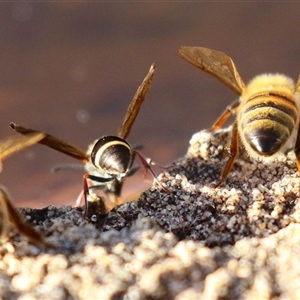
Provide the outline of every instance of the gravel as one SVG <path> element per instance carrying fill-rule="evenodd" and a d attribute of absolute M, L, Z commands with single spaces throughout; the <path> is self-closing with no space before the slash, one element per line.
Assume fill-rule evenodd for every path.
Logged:
<path fill-rule="evenodd" d="M 300 255 L 300 182 L 293 153 L 279 155 L 276 160 L 267 164 L 250 160 L 242 149 L 226 181 L 217 189 L 210 188 L 218 179 L 228 156 L 227 150 L 230 127 L 212 134 L 202 131 L 193 136 L 186 156 L 176 162 L 158 177 L 169 188 L 169 194 L 156 183 L 141 195 L 138 201 L 123 204 L 106 214 L 91 216 L 88 221 L 83 217 L 81 208 L 50 206 L 40 210 L 26 208 L 20 209 L 26 218 L 45 238 L 53 247 L 31 244 L 13 228 L 0 242 L 0 295 L 2 299 L 121 299 L 129 300 L 146 299 L 300 299 L 300 266 L 298 262 Z"/>

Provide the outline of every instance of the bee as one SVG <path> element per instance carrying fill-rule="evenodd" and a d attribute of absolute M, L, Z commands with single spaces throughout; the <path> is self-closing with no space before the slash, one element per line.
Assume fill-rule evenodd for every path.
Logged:
<path fill-rule="evenodd" d="M 219 182 L 213 186 L 218 187 L 225 181 L 233 166 L 235 160 L 238 154 L 239 144 L 240 142 L 243 146 L 251 159 L 266 162 L 274 160 L 278 154 L 287 151 L 292 147 L 296 155 L 298 173 L 300 170 L 300 132 L 298 129 L 299 125 L 300 85 L 300 75 L 296 84 L 291 78 L 281 74 L 264 74 L 254 77 L 246 86 L 239 74 L 231 58 L 224 53 L 212 49 L 200 47 L 183 47 L 178 51 L 187 61 L 204 71 L 219 79 L 234 91 L 241 96 L 230 105 L 229 105 L 209 130 L 213 132 L 221 128 L 226 121 L 231 115 L 235 114 L 236 118 L 233 124 L 229 154 L 229 158 L 226 163 Z"/>
<path fill-rule="evenodd" d="M 15 226 L 21 234 L 25 235 L 30 241 L 38 244 L 42 244 L 47 245 L 42 236 L 31 226 L 23 221 L 20 215 L 16 209 L 13 205 L 7 192 L 4 187 L 0 186 L 0 237 L 6 233 L 9 223 Z M 39 142 L 43 138 L 46 136 L 42 133 L 33 133 L 26 136 L 14 136 L 0 141 L 0 172 L 2 169 L 2 161 L 6 158 L 14 153 Z"/>
<path fill-rule="evenodd" d="M 154 178 L 159 182 L 151 166 L 155 163 L 148 160 L 141 155 L 136 148 L 132 148 L 126 140 L 129 134 L 141 106 L 150 87 L 155 69 L 155 64 L 152 64 L 148 73 L 141 84 L 138 88 L 128 108 L 120 130 L 117 136 L 104 136 L 94 142 L 89 148 L 87 152 L 82 151 L 64 141 L 46 133 L 44 138 L 38 142 L 77 159 L 82 160 L 85 164 L 85 168 L 88 173 L 84 175 L 83 186 L 83 190 L 85 206 L 85 215 L 89 214 L 89 205 L 93 207 L 93 214 L 98 213 L 103 213 L 107 212 L 120 203 L 120 197 L 123 184 L 126 177 L 130 176 L 136 172 L 138 168 L 132 168 L 133 163 L 136 155 L 140 160 L 145 171 L 150 171 Z M 107 197 L 105 203 L 98 198 L 95 201 L 94 197 L 89 197 L 90 201 L 88 201 L 89 189 L 102 189 Z M 24 135 L 35 133 L 41 133 L 41 131 L 31 129 L 12 123 L 9 125 L 18 132 Z M 94 204 L 87 202 L 94 202 L 98 203 L 98 210 Z M 90 187 L 88 180 L 93 182 Z"/>

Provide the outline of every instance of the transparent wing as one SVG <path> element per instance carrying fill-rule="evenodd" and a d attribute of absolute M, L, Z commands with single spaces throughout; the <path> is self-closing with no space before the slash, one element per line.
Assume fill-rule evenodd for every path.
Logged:
<path fill-rule="evenodd" d="M 295 87 L 295 93 L 299 94 L 300 92 L 300 77 L 299 75 L 298 80 Z"/>
<path fill-rule="evenodd" d="M 231 58 L 226 55 L 225 53 L 211 49 L 207 48 L 199 47 L 188 47 L 184 46 L 179 49 L 180 55 L 189 62 L 202 70 L 212 75 L 217 78 L 224 83 L 234 91 L 240 95 L 242 94 L 245 89 L 245 85 L 236 68 Z"/>
<path fill-rule="evenodd" d="M 10 127 L 12 128 L 23 135 L 27 136 L 33 134 L 43 134 L 44 136 L 40 141 L 39 139 L 38 143 L 45 145 L 51 148 L 68 155 L 72 157 L 84 161 L 82 162 L 87 162 L 89 158 L 89 156 L 83 151 L 73 146 L 62 140 L 43 132 L 23 127 L 14 123 L 10 123 Z"/>
<path fill-rule="evenodd" d="M 127 139 L 128 136 L 130 132 L 132 126 L 136 118 L 140 108 L 150 88 L 155 69 L 155 66 L 154 62 L 151 66 L 149 71 L 142 83 L 137 90 L 128 108 L 120 130 L 118 135 L 120 138 Z"/>

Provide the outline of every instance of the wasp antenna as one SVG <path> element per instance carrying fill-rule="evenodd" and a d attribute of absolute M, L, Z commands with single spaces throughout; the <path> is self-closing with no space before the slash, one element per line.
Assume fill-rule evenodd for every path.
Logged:
<path fill-rule="evenodd" d="M 85 165 L 83 164 L 84 165 L 78 164 L 61 164 L 63 165 L 58 165 L 52 168 L 51 171 L 52 172 L 54 173 L 57 172 L 64 170 L 72 170 L 70 169 L 77 170 L 85 170 Z"/>

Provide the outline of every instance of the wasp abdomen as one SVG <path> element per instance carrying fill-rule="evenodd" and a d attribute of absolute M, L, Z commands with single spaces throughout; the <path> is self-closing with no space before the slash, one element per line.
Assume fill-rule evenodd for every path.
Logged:
<path fill-rule="evenodd" d="M 104 136 L 97 141 L 94 146 L 91 152 L 91 160 L 95 167 L 100 169 L 109 174 L 123 174 L 127 172 L 131 168 L 133 161 L 133 157 L 131 148 L 129 144 L 125 140 L 120 138 L 116 136 Z"/>
<path fill-rule="evenodd" d="M 240 134 L 243 135 L 242 139 L 258 154 L 262 156 L 271 156 L 279 151 L 287 142 L 291 136 L 298 120 L 298 110 L 294 99 L 286 96 L 285 94 L 267 92 L 253 96 L 247 100 L 240 110 Z"/>

